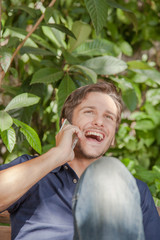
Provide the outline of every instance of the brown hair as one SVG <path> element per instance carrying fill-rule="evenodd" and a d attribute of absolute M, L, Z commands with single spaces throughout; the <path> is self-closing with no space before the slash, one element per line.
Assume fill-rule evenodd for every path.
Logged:
<path fill-rule="evenodd" d="M 116 131 L 117 131 L 121 120 L 122 104 L 122 100 L 120 90 L 117 90 L 116 86 L 112 83 L 108 82 L 99 82 L 95 84 L 86 85 L 79 88 L 72 92 L 66 99 L 61 112 L 60 121 L 60 126 L 61 124 L 62 118 L 67 118 L 69 122 L 73 123 L 72 122 L 72 117 L 74 109 L 84 100 L 88 93 L 93 92 L 100 92 L 108 94 L 114 101 L 117 107 L 118 112 L 117 117 L 117 122 Z"/>

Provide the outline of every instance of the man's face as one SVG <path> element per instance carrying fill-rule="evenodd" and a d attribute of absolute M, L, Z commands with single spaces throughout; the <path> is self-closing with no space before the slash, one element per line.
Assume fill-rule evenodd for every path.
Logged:
<path fill-rule="evenodd" d="M 76 157 L 82 157 L 88 159 L 96 159 L 103 155 L 108 149 L 114 140 L 115 132 L 116 128 L 117 112 L 117 108 L 112 98 L 108 95 L 104 93 L 96 92 L 92 92 L 87 94 L 86 98 L 74 109 L 73 114 L 72 120 L 72 124 L 79 127 L 82 132 L 82 137 L 77 144 L 75 149 L 75 153 Z"/>

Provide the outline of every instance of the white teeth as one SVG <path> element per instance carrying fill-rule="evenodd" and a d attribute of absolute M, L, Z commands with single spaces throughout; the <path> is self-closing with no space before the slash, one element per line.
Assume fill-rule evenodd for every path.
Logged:
<path fill-rule="evenodd" d="M 101 141 L 104 137 L 103 134 L 95 132 L 90 131 L 89 133 L 88 131 L 86 135 L 88 136 L 89 135 L 94 135 L 99 137 Z"/>

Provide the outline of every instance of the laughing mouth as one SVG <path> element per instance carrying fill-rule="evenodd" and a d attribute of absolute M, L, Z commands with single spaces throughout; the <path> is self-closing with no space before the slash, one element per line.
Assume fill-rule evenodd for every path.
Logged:
<path fill-rule="evenodd" d="M 99 142 L 103 141 L 103 140 L 105 137 L 106 136 L 102 133 L 97 132 L 93 131 L 88 131 L 85 133 L 85 137 L 88 138 L 97 140 Z"/>

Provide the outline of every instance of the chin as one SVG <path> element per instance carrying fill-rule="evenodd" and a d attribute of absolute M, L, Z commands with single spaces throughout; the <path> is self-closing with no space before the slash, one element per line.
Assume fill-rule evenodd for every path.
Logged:
<path fill-rule="evenodd" d="M 97 159 L 104 155 L 107 151 L 109 147 L 109 144 L 103 144 L 103 146 L 101 145 L 97 146 L 95 145 L 87 144 L 87 142 L 84 143 L 78 142 L 75 148 L 75 154 L 77 158 L 95 159 Z"/>
<path fill-rule="evenodd" d="M 76 154 L 76 157 L 80 158 L 91 159 L 91 160 L 100 158 L 105 152 L 100 151 L 98 152 L 96 151 L 95 153 L 95 148 L 93 151 L 93 149 L 89 151 L 90 150 L 81 149 L 83 148 L 79 147 L 78 148 L 75 154 Z"/>

